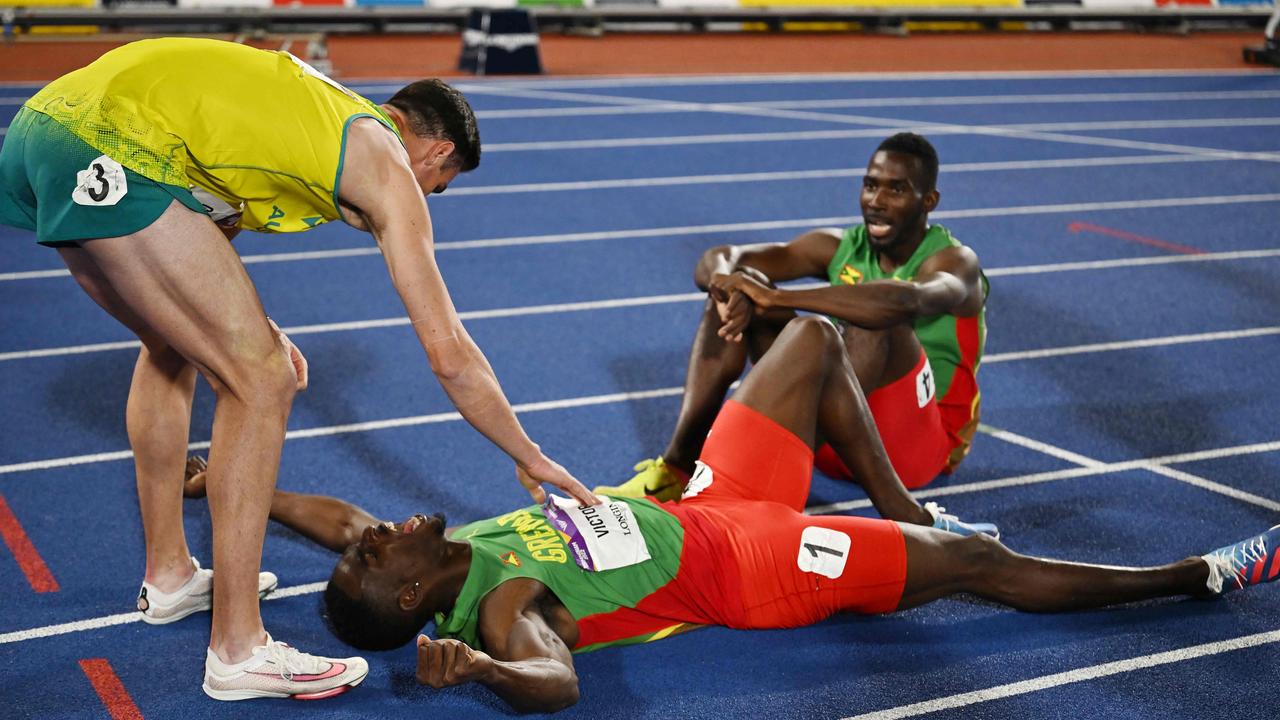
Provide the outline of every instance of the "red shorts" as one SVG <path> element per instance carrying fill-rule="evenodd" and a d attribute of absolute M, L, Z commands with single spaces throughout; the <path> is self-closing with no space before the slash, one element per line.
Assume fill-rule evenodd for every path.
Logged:
<path fill-rule="evenodd" d="M 936 397 L 930 397 L 922 407 L 917 389 L 922 373 L 932 372 L 927 363 L 927 357 L 923 352 L 913 370 L 897 380 L 872 392 L 867 401 L 890 461 L 905 487 L 913 489 L 928 485 L 946 466 L 954 443 L 945 428 Z M 851 473 L 829 445 L 824 445 L 817 450 L 815 465 L 826 475 L 840 479 L 851 479 Z"/>
<path fill-rule="evenodd" d="M 742 602 L 720 621 L 733 627 L 752 628 L 798 627 L 819 621 L 836 612 L 884 613 L 897 609 L 906 577 L 906 551 L 901 529 L 892 521 L 846 516 L 805 516 L 802 512 L 809 490 L 814 454 L 802 440 L 761 413 L 731 399 L 722 407 L 704 446 L 699 465 L 679 506 L 690 522 L 704 521 L 724 536 L 721 541 L 709 545 L 711 568 L 707 582 L 733 585 Z"/>

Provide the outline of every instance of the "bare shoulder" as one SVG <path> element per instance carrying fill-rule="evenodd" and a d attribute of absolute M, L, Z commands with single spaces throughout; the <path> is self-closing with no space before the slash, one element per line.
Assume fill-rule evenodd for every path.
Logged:
<path fill-rule="evenodd" d="M 415 193 L 404 193 L 404 187 L 411 191 L 416 187 L 406 151 L 392 132 L 372 118 L 359 118 L 353 122 L 347 133 L 338 185 L 337 194 L 346 221 L 361 230 L 374 230 L 374 215 L 388 215 L 382 207 L 395 199 L 407 204 L 409 196 L 418 197 Z"/>
<path fill-rule="evenodd" d="M 965 279 L 977 280 L 981 271 L 981 266 L 977 253 L 965 244 L 940 250 L 931 256 L 920 266 L 920 275 L 935 272 L 946 272 Z"/>

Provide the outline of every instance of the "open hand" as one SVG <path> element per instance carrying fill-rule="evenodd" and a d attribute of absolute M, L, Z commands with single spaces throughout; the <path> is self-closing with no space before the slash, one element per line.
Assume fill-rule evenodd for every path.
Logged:
<path fill-rule="evenodd" d="M 529 492 L 535 502 L 542 505 L 546 500 L 546 493 L 540 484 L 547 483 L 562 490 L 574 498 L 582 505 L 599 505 L 602 501 L 592 493 L 563 467 L 543 454 L 536 462 L 528 466 L 517 465 L 516 472 L 518 480 Z"/>
<path fill-rule="evenodd" d="M 188 458 L 185 468 L 183 494 L 185 498 L 204 498 L 206 493 L 207 464 L 204 457 L 199 455 L 193 455 Z"/>
<path fill-rule="evenodd" d="M 272 319 L 268 317 L 268 321 L 288 354 L 295 371 L 296 381 L 296 389 L 301 392 L 308 387 L 309 378 L 308 373 L 308 362 L 305 357 L 289 338 Z"/>
<path fill-rule="evenodd" d="M 494 663 L 491 657 L 483 652 L 473 649 L 461 641 L 449 639 L 433 640 L 420 634 L 417 639 L 417 663 L 416 678 L 420 683 L 438 689 L 483 679 L 492 668 Z"/>

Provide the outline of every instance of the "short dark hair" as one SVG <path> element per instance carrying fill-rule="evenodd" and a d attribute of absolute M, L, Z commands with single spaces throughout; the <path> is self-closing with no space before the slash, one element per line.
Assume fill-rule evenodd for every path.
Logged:
<path fill-rule="evenodd" d="M 891 136 L 883 141 L 877 148 L 877 152 L 883 151 L 912 156 L 918 160 L 922 175 L 921 179 L 923 184 L 922 191 L 927 192 L 935 189 L 939 170 L 939 162 L 936 150 L 928 140 L 919 134 L 904 132 Z"/>
<path fill-rule="evenodd" d="M 398 607 L 394 593 L 385 594 L 365 592 L 360 599 L 353 599 L 330 580 L 323 595 L 323 615 L 331 631 L 337 638 L 354 647 L 366 650 L 388 650 L 403 646 L 413 640 L 418 632 L 426 623 L 426 619 L 405 612 Z"/>
<path fill-rule="evenodd" d="M 398 91 L 388 102 L 408 116 L 411 129 L 419 137 L 444 139 L 454 143 L 455 149 L 449 160 L 451 166 L 460 167 L 461 172 L 468 172 L 478 167 L 480 160 L 481 144 L 475 115 L 470 105 L 461 92 L 437 78 L 414 82 Z"/>

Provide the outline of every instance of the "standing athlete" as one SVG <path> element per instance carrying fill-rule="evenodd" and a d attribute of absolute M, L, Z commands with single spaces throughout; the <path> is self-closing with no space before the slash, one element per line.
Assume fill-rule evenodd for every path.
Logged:
<path fill-rule="evenodd" d="M 670 442 L 661 456 L 635 466 L 641 472 L 621 487 L 598 487 L 595 491 L 609 495 L 679 497 L 722 401 L 750 359 L 756 362 L 771 347 L 783 326 L 801 310 L 828 315 L 839 327 L 848 358 L 865 394 L 893 466 L 906 489 L 917 489 L 956 467 L 967 453 L 980 416 L 976 375 L 986 337 L 984 307 L 989 287 L 975 254 L 941 226 L 928 224 L 928 214 L 938 206 L 938 157 L 932 145 L 920 135 L 902 132 L 883 141 L 871 158 L 862 182 L 860 204 L 864 223 L 844 229 L 814 229 L 786 243 L 715 247 L 705 252 L 695 271 L 695 283 L 710 294 L 690 354 L 682 406 Z M 820 445 L 815 465 L 830 476 L 858 481 L 873 495 L 866 478 L 853 473 L 828 446 Z M 773 283 L 815 277 L 828 282 L 829 287 L 797 290 L 776 288 Z M 903 521 L 914 518 L 884 513 L 886 517 Z"/>
<path fill-rule="evenodd" d="M 199 610 L 214 608 L 203 690 L 225 701 L 264 696 L 328 697 L 362 681 L 368 666 L 362 658 L 330 659 L 307 655 L 269 637 L 259 616 L 259 593 L 271 590 L 275 579 L 259 571 L 265 527 L 293 395 L 307 384 L 306 359 L 264 314 L 258 295 L 228 239 L 242 228 L 265 232 L 297 232 L 338 219 L 374 235 L 433 372 L 463 417 L 515 460 L 518 480 L 540 501 L 545 481 L 588 503 L 599 501 L 525 435 L 484 356 L 462 326 L 434 258 L 432 224 L 423 194 L 442 192 L 457 175 L 479 165 L 480 142 L 473 112 L 461 94 L 438 80 L 414 82 L 383 105 L 373 104 L 290 55 L 205 39 L 158 39 L 131 43 L 53 82 L 23 104 L 0 148 L 0 222 L 35 231 L 38 243 L 56 248 L 81 288 L 143 341 L 126 406 L 128 434 L 134 455 L 146 550 L 146 572 L 138 604 L 146 622 L 169 622 Z M 182 486 L 172 481 L 184 466 L 196 373 L 204 376 L 217 395 L 208 476 L 216 582 L 190 558 L 182 523 Z M 192 189 L 220 210 L 221 230 Z"/>

